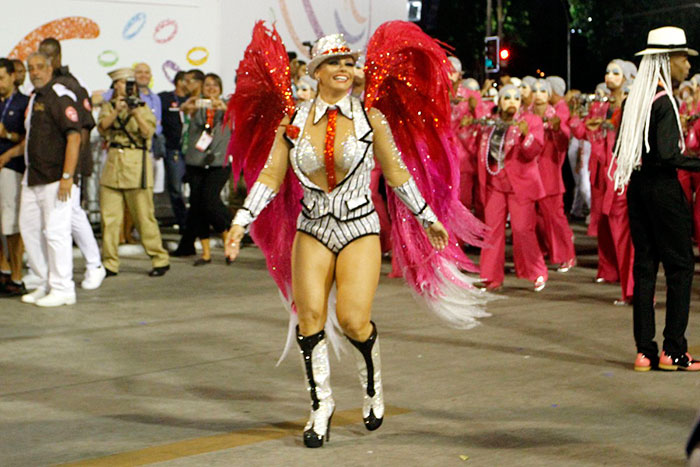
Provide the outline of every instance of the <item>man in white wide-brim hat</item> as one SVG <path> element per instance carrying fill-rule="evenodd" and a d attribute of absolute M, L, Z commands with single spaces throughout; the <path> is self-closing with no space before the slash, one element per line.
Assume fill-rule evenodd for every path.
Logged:
<path fill-rule="evenodd" d="M 628 183 L 627 194 L 630 228 L 635 251 L 633 272 L 634 276 L 634 335 L 638 353 L 633 368 L 638 371 L 646 371 L 657 365 L 662 370 L 700 371 L 700 362 L 693 359 L 687 351 L 685 333 L 688 321 L 691 287 L 694 270 L 694 258 L 691 239 L 692 215 L 677 178 L 677 168 L 700 172 L 700 159 L 685 157 L 679 110 L 672 91 L 688 76 L 690 68 L 688 56 L 698 56 L 698 52 L 688 47 L 684 30 L 676 27 L 663 27 L 649 31 L 647 48 L 637 54 L 643 57 L 634 84 L 626 101 L 614 154 L 617 167 L 614 174 L 615 188 L 622 191 Z M 654 296 L 659 262 L 663 263 L 667 283 L 666 320 L 662 353 L 658 357 L 658 348 L 655 341 Z"/>

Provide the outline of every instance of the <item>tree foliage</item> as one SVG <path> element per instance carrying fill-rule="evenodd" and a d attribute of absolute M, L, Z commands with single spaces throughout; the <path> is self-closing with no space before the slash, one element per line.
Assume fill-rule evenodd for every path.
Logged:
<path fill-rule="evenodd" d="M 690 46 L 700 49 L 700 2 L 689 0 L 502 0 L 504 13 L 502 42 L 511 49 L 511 57 L 505 71 L 514 76 L 533 75 L 539 70 L 549 75 L 555 74 L 566 78 L 567 30 L 575 30 L 571 37 L 572 85 L 589 91 L 602 80 L 606 64 L 612 59 L 621 58 L 634 61 L 634 53 L 645 48 L 648 30 L 669 24 L 685 28 Z M 424 0 L 424 11 L 431 13 L 419 24 L 430 34 L 454 47 L 454 54 L 460 58 L 467 75 L 483 79 L 484 39 L 486 32 L 486 0 Z M 493 0 L 492 29 L 496 34 L 496 0 Z"/>

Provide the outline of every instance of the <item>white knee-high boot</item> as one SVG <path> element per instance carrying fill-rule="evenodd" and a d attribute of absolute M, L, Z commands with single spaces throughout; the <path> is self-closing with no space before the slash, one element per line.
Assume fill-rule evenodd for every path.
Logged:
<path fill-rule="evenodd" d="M 363 412 L 363 417 L 366 429 L 372 431 L 380 427 L 383 421 L 384 411 L 383 388 L 382 390 L 380 349 L 376 325 L 371 321 L 373 329 L 369 338 L 364 342 L 358 342 L 346 336 L 353 346 L 357 348 L 359 352 L 356 356 L 359 378 L 364 391 Z"/>
<path fill-rule="evenodd" d="M 323 330 L 311 336 L 302 336 L 297 328 L 297 342 L 301 350 L 302 364 L 307 380 L 307 389 L 310 393 L 311 403 L 311 412 L 303 434 L 304 445 L 311 448 L 320 447 L 330 438 L 330 426 L 335 407 L 330 384 L 330 366 L 327 342 Z"/>

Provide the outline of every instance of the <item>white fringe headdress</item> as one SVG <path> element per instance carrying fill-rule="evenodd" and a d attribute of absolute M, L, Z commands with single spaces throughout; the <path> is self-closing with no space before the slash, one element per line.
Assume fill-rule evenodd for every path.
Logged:
<path fill-rule="evenodd" d="M 623 192 L 631 176 L 633 170 L 641 165 L 641 160 L 643 145 L 650 151 L 649 138 L 649 129 L 651 114 L 651 108 L 659 85 L 664 89 L 670 98 L 681 135 L 682 131 L 679 111 L 672 92 L 670 65 L 670 55 L 666 53 L 643 55 L 637 76 L 626 100 L 625 107 L 613 155 L 613 160 L 617 165 L 614 175 L 611 175 L 613 164 L 609 166 L 608 175 L 614 182 L 615 191 Z M 685 151 L 684 139 L 680 137 L 681 151 Z"/>

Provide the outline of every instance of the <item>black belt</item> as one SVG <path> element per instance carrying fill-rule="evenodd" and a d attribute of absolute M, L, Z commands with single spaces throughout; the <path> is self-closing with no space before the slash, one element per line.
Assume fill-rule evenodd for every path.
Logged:
<path fill-rule="evenodd" d="M 110 148 L 125 149 L 127 149 L 146 150 L 146 147 L 140 147 L 132 145 L 124 145 L 117 143 L 112 142 L 109 145 Z"/>

